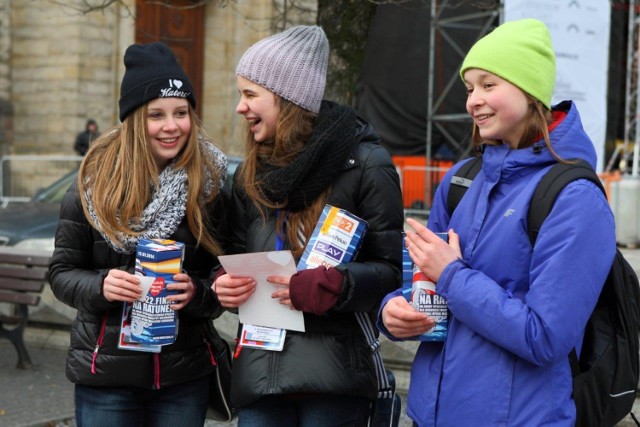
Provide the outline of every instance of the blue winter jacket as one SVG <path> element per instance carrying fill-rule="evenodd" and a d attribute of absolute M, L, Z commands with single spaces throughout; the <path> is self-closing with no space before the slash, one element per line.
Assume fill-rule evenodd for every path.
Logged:
<path fill-rule="evenodd" d="M 408 398 L 408 415 L 420 426 L 574 426 L 575 406 L 572 400 L 572 379 L 568 356 L 572 348 L 580 346 L 586 322 L 594 307 L 613 260 L 616 246 L 613 214 L 605 197 L 597 186 L 586 180 L 573 181 L 560 193 L 532 248 L 527 232 L 527 212 L 534 189 L 545 172 L 556 162 L 541 140 L 530 148 L 513 150 L 506 146 L 486 146 L 482 168 L 451 217 L 447 212 L 446 201 L 450 180 L 460 164 L 450 170 L 438 188 L 427 226 L 437 232 L 453 229 L 459 234 L 463 259 L 453 262 L 446 267 L 437 283 L 436 291 L 447 299 L 451 315 L 446 343 L 421 343 L 414 360 Z M 596 154 L 592 143 L 584 131 L 576 107 L 569 101 L 555 107 L 568 113 L 551 133 L 552 147 L 563 159 L 582 158 L 596 166 Z M 399 295 L 398 291 L 388 295 L 383 301 L 382 306 L 392 297 Z M 391 340 L 395 339 L 385 330 L 379 318 L 378 325 Z"/>

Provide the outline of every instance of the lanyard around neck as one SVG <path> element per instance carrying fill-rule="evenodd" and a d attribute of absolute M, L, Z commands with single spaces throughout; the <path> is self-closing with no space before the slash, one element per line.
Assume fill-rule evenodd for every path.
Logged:
<path fill-rule="evenodd" d="M 276 251 L 280 251 L 284 249 L 284 240 L 282 236 L 278 233 L 276 228 L 276 240 L 275 249 Z M 285 211 L 283 220 L 282 231 L 282 235 L 284 236 L 286 232 L 286 220 L 287 212 Z M 280 211 L 278 208 L 276 211 L 276 222 L 279 217 L 280 215 Z"/>

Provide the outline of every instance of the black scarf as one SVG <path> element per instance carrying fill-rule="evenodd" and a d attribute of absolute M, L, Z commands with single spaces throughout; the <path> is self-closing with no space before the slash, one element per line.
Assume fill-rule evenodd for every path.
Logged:
<path fill-rule="evenodd" d="M 263 184 L 261 189 L 271 202 L 285 205 L 288 211 L 295 212 L 303 210 L 312 204 L 321 193 L 333 183 L 357 143 L 356 134 L 356 113 L 352 108 L 339 105 L 333 102 L 323 101 L 313 132 L 306 146 L 292 162 L 286 166 L 277 168 L 265 165 L 261 168 L 263 172 L 258 174 L 258 178 Z"/>

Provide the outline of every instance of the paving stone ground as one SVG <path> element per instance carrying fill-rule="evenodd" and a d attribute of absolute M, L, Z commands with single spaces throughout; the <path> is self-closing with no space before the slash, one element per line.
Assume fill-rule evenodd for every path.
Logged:
<path fill-rule="evenodd" d="M 30 327 L 27 330 L 27 345 L 34 367 L 26 370 L 16 368 L 17 356 L 13 346 L 7 339 L 0 339 L 0 427 L 75 427 L 73 396 L 73 384 L 68 381 L 65 375 L 65 364 L 66 350 L 69 340 L 69 332 Z M 230 423 L 225 423 L 207 420 L 205 427 L 237 426 L 237 419 Z M 411 422 L 404 410 L 404 395 L 400 427 L 411 427 Z"/>

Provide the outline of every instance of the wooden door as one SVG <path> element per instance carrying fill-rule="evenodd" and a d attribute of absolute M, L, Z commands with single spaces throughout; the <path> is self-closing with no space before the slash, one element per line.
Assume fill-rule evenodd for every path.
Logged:
<path fill-rule="evenodd" d="M 204 38 L 205 6 L 203 2 L 198 6 L 194 6 L 195 0 L 136 0 L 135 43 L 146 43 L 161 41 L 168 45 L 174 52 L 178 61 L 188 76 L 193 86 L 197 103 L 197 113 L 201 117 L 202 99 L 202 89 L 204 54 Z"/>

